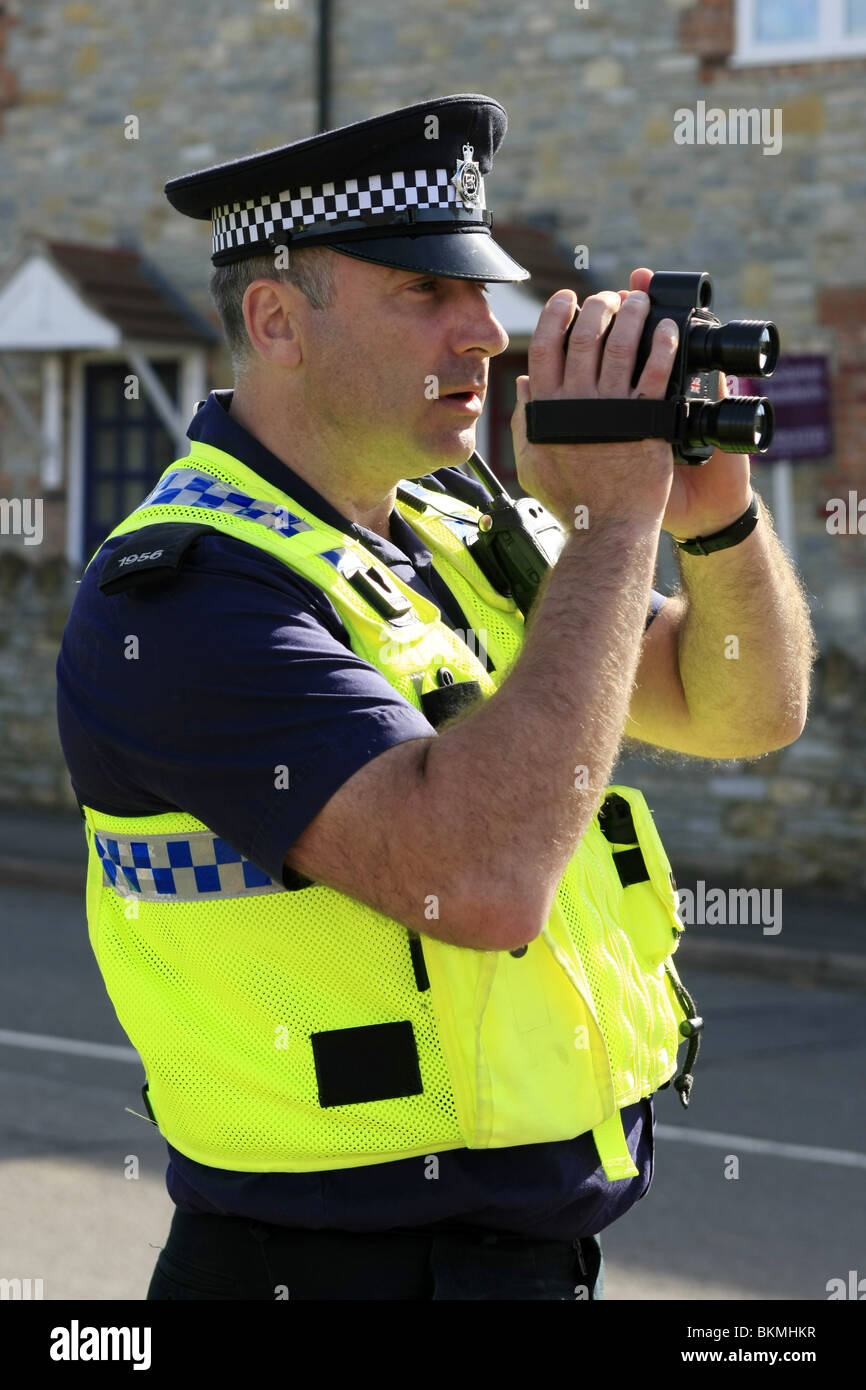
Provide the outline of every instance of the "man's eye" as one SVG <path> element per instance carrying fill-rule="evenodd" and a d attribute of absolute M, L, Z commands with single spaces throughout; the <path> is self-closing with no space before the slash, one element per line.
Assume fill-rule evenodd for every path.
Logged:
<path fill-rule="evenodd" d="M 414 289 L 423 291 L 432 290 L 438 290 L 440 287 L 440 281 L 433 279 L 422 282 L 418 282 L 411 287 Z M 491 292 L 490 286 L 486 283 L 474 282 L 476 286 L 485 296 L 489 296 Z"/>

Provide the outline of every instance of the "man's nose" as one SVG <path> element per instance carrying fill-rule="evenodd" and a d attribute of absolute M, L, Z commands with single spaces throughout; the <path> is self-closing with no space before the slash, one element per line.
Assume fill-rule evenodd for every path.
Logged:
<path fill-rule="evenodd" d="M 493 357 L 503 352 L 509 344 L 509 335 L 491 310 L 489 304 L 485 301 L 463 316 L 456 330 L 457 340 L 456 346 L 458 351 L 480 350 L 487 356 Z"/>
<path fill-rule="evenodd" d="M 495 330 L 495 338 L 496 346 L 491 352 L 491 356 L 497 355 L 502 352 L 508 347 L 510 339 L 507 332 L 491 310 L 489 315 L 491 330 Z"/>

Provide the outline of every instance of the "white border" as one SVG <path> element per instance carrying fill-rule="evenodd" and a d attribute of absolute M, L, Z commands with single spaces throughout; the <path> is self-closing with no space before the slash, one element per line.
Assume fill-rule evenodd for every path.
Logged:
<path fill-rule="evenodd" d="M 800 40 L 784 43 L 757 43 L 751 39 L 756 0 L 735 0 L 735 47 L 729 59 L 731 68 L 747 66 L 813 62 L 832 60 L 854 60 L 866 56 L 866 32 L 856 35 L 846 34 L 843 28 L 846 0 L 818 0 L 819 14 L 819 35 L 817 39 Z"/>

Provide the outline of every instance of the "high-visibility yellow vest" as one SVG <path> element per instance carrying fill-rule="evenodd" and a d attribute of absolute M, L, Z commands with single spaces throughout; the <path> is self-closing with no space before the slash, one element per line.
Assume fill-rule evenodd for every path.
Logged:
<path fill-rule="evenodd" d="M 166 1141 L 196 1162 L 240 1172 L 314 1171 L 374 1164 L 463 1147 L 490 1148 L 567 1140 L 591 1130 L 608 1179 L 636 1176 L 618 1113 L 672 1078 L 687 1007 L 671 957 L 682 929 L 669 864 L 645 800 L 633 788 L 613 787 L 635 828 L 618 843 L 606 837 L 597 812 L 565 870 L 545 927 L 524 949 L 492 951 L 456 947 L 412 930 L 322 883 L 289 892 L 189 813 L 116 817 L 83 805 L 89 860 L 86 895 L 90 941 L 121 1025 L 143 1060 L 151 1110 Z M 326 524 L 229 454 L 195 441 L 188 456 L 170 465 L 146 500 L 111 532 L 112 538 L 135 531 L 148 551 L 148 527 L 167 521 L 203 523 L 264 550 L 325 591 L 346 627 L 353 651 L 373 665 L 417 709 L 428 692 L 443 689 L 443 668 L 483 700 L 505 679 L 523 645 L 523 619 L 512 600 L 493 589 L 464 544 L 478 530 L 479 509 L 410 481 L 400 484 L 397 506 L 426 546 L 496 668 L 490 673 L 467 641 L 443 624 L 438 609 L 378 563 L 359 541 Z M 636 853 L 647 869 L 632 882 L 616 860 Z M 418 885 L 432 924 L 436 912 L 436 883 Z M 206 702 L 187 714 L 207 722 Z"/>

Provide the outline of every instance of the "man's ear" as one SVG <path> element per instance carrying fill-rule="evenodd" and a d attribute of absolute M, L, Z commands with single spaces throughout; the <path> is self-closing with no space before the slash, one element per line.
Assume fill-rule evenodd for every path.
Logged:
<path fill-rule="evenodd" d="M 245 291 L 242 307 L 246 329 L 253 349 L 258 355 L 277 366 L 294 367 L 302 361 L 302 324 L 301 303 L 305 297 L 296 286 L 280 281 L 263 278 L 252 282 Z"/>

